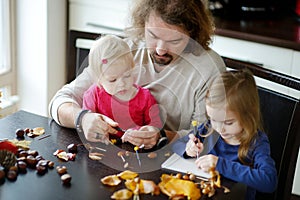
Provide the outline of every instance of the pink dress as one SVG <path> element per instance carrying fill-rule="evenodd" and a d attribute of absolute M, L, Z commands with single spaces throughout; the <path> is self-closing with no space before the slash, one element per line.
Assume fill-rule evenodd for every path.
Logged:
<path fill-rule="evenodd" d="M 107 93 L 103 88 L 99 87 L 94 83 L 84 94 L 83 99 L 83 109 L 87 109 L 93 112 L 99 113 L 104 115 L 110 118 L 119 123 L 120 128 L 125 129 L 138 129 L 142 126 L 146 125 L 150 125 L 158 128 L 162 128 L 162 123 L 160 118 L 159 107 L 155 99 L 152 95 L 148 89 L 138 86 L 134 85 L 138 90 L 137 94 L 129 101 L 123 101 Z M 116 137 L 120 137 L 124 134 L 119 131 Z"/>

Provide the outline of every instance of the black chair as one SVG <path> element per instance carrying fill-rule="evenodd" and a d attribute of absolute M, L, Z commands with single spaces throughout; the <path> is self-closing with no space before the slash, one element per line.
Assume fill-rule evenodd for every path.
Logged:
<path fill-rule="evenodd" d="M 101 34 L 85 32 L 80 31 L 70 30 L 68 35 L 67 62 L 67 82 L 70 82 L 75 79 L 77 75 L 81 73 L 84 68 L 88 65 L 88 60 L 89 48 L 81 48 L 76 46 L 76 43 L 77 39 L 85 39 L 94 40 L 102 36 L 101 35 Z"/>
<path fill-rule="evenodd" d="M 261 199 L 266 200 L 271 199 L 282 200 L 291 199 L 291 194 L 293 181 L 297 159 L 300 141 L 300 113 L 299 98 L 293 98 L 275 91 L 270 90 L 262 87 L 258 87 L 263 121 L 264 130 L 268 135 L 271 147 L 271 155 L 275 161 L 278 174 L 278 189 L 272 194 L 268 194 L 258 193 L 256 199 Z M 237 69 L 249 68 L 255 76 L 280 84 L 292 89 L 300 90 L 300 79 L 280 73 L 252 64 L 224 57 L 222 58 L 228 68 Z"/>

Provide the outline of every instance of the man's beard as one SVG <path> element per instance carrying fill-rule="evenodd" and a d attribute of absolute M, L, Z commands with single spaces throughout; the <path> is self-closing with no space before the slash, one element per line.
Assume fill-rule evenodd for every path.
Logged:
<path fill-rule="evenodd" d="M 165 66 L 170 64 L 173 59 L 173 56 L 169 54 L 167 54 L 163 55 L 163 58 L 159 58 L 159 57 L 155 51 L 153 51 L 153 53 L 152 51 L 150 55 L 152 59 L 152 60 L 154 63 L 159 65 L 160 66 Z"/>

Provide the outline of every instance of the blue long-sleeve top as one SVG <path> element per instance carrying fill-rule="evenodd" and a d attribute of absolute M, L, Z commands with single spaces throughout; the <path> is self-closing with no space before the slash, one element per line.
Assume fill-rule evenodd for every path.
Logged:
<path fill-rule="evenodd" d="M 204 154 L 212 154 L 219 157 L 216 166 L 216 170 L 224 177 L 231 180 L 238 182 L 243 183 L 247 185 L 247 190 L 246 199 L 255 199 L 256 191 L 259 191 L 265 193 L 271 193 L 275 191 L 277 187 L 277 183 L 278 179 L 274 160 L 270 157 L 270 146 L 268 138 L 266 134 L 260 131 L 258 131 L 255 141 L 252 145 L 248 153 L 248 157 L 252 159 L 252 163 L 251 167 L 241 163 L 238 157 L 238 153 L 239 145 L 231 145 L 226 143 L 219 134 L 215 132 L 211 135 L 205 138 L 204 143 Z M 185 152 L 186 143 L 187 143 L 189 139 L 188 135 L 187 135 L 177 140 L 174 144 L 172 148 L 174 152 L 183 157 L 188 158 Z M 198 128 L 198 132 L 203 133 L 204 129 L 203 124 Z M 196 137 L 201 138 L 197 133 Z M 203 138 L 200 139 L 203 141 Z"/>

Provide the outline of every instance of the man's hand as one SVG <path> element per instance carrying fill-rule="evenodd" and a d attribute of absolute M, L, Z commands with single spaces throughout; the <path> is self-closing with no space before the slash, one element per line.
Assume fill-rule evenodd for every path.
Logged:
<path fill-rule="evenodd" d="M 109 141 L 109 134 L 116 134 L 117 130 L 112 127 L 116 127 L 119 124 L 108 117 L 107 116 L 96 113 L 87 113 L 83 116 L 82 121 L 82 128 L 84 132 L 84 134 L 87 140 L 93 142 L 99 142 L 108 143 Z"/>

